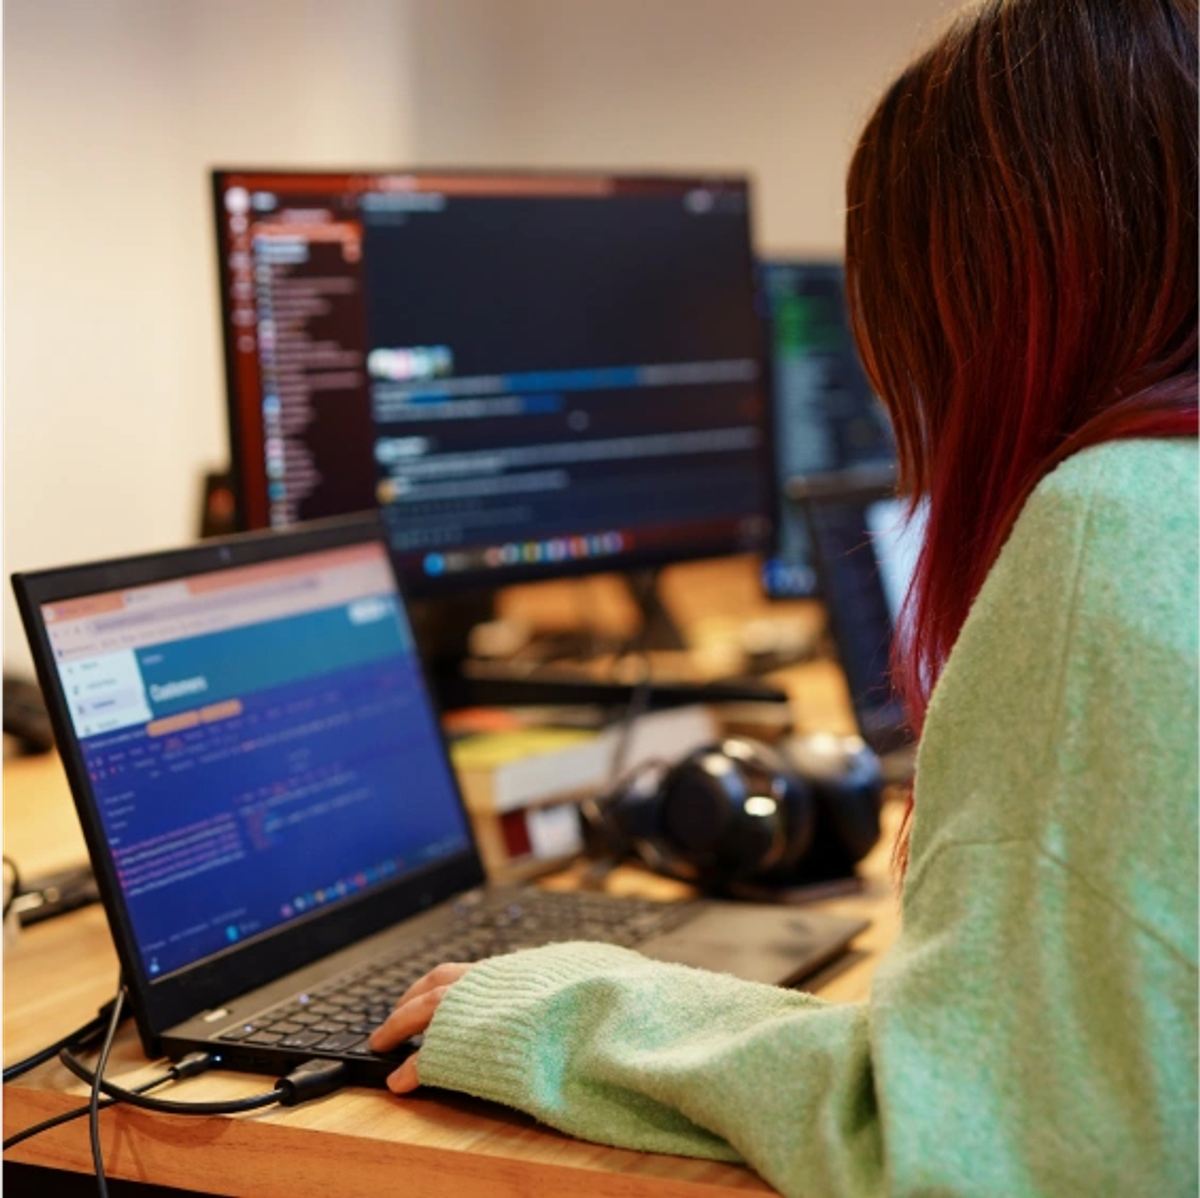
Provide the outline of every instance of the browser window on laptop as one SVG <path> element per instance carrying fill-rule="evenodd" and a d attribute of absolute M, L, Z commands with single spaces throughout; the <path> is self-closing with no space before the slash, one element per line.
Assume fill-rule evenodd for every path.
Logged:
<path fill-rule="evenodd" d="M 382 546 L 367 544 L 48 605 L 44 615 L 57 669 L 148 977 L 172 972 L 468 846 L 469 834 L 429 705 L 422 701 L 420 668 Z M 419 798 L 401 811 L 377 799 L 401 777 Z"/>

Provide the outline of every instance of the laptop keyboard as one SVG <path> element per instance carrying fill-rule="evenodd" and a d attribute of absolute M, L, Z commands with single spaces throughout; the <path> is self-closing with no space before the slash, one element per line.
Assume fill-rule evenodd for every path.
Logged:
<path fill-rule="evenodd" d="M 596 940 L 631 948 L 652 936 L 678 927 L 695 913 L 690 902 L 666 902 L 579 892 L 560 893 L 531 888 L 497 896 L 476 896 L 454 905 L 452 922 L 424 940 L 405 946 L 401 953 L 362 964 L 219 1034 L 218 1039 L 248 1044 L 362 1057 L 374 1056 L 367 1043 L 368 1035 L 385 1020 L 406 987 L 443 961 L 471 962 L 524 948 L 569 940 Z"/>

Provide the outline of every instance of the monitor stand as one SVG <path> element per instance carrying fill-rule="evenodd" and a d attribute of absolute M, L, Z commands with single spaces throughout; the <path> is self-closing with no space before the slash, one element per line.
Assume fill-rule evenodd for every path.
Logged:
<path fill-rule="evenodd" d="M 623 577 L 640 615 L 640 627 L 635 639 L 638 648 L 648 650 L 685 650 L 688 646 L 681 630 L 662 601 L 658 586 L 659 568 L 647 568 L 628 572 Z"/>
<path fill-rule="evenodd" d="M 441 708 L 446 711 L 477 706 L 566 706 L 619 707 L 629 704 L 639 687 L 634 683 L 594 678 L 566 666 L 539 666 L 531 677 L 529 665 L 472 658 L 468 646 L 472 628 L 495 617 L 495 593 L 479 592 L 452 597 L 410 602 L 409 608 L 416 640 Z M 649 708 L 658 709 L 694 704 L 764 703 L 785 705 L 789 698 L 784 690 L 754 678 L 729 678 L 702 682 L 654 681 L 649 694 Z M 657 571 L 650 570 L 626 577 L 635 603 L 642 616 L 642 631 L 633 639 L 638 649 L 682 649 L 687 645 L 657 592 Z"/>

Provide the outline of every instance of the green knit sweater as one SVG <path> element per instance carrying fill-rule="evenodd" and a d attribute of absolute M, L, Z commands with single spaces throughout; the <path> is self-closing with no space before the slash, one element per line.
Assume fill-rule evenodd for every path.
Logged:
<path fill-rule="evenodd" d="M 747 1162 L 785 1195 L 1176 1195 L 1197 1193 L 1198 454 L 1194 441 L 1141 441 L 1100 446 L 1069 459 L 1036 488 L 978 598 L 934 694 L 918 759 L 916 809 L 900 939 L 879 965 L 869 1003 L 846 1005 L 642 958 L 633 951 L 571 943 L 517 953 L 481 964 L 450 990 L 427 1033 L 419 1061 L 420 1080 L 509 1104 L 575 1136 L 631 1148 Z"/>

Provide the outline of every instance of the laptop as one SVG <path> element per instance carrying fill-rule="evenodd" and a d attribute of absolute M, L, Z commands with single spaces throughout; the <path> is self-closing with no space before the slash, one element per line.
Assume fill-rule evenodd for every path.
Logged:
<path fill-rule="evenodd" d="M 851 702 L 862 739 L 881 757 L 887 779 L 898 782 L 911 774 L 915 747 L 904 709 L 891 684 L 890 661 L 893 642 L 924 534 L 925 512 L 922 506 L 909 520 L 906 500 L 896 496 L 894 472 L 865 469 L 827 474 L 794 481 L 787 489 L 790 500 L 800 505 L 809 532 L 820 591 L 825 600 L 831 637 L 847 681 Z"/>
<path fill-rule="evenodd" d="M 380 1085 L 409 1047 L 386 1057 L 371 1054 L 366 1038 L 407 984 L 442 959 L 468 959 L 557 939 L 593 938 L 628 944 L 651 957 L 711 968 L 774 984 L 793 984 L 843 951 L 866 923 L 793 907 L 704 900 L 670 903 L 488 885 L 423 671 L 379 516 L 370 514 L 207 542 L 193 548 L 13 576 L 14 587 L 121 965 L 123 980 L 147 1056 L 213 1051 L 226 1067 L 281 1075 L 312 1057 L 345 1060 L 353 1082 Z"/>

